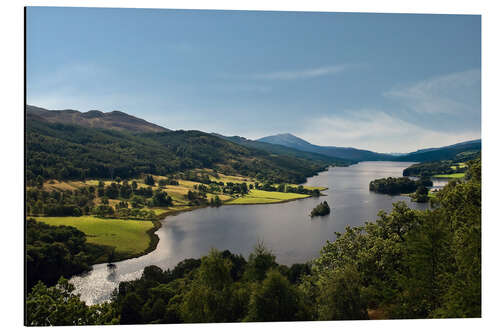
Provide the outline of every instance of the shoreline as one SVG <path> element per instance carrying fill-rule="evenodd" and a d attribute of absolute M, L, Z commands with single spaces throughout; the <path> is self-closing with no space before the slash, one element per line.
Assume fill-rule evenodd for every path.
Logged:
<path fill-rule="evenodd" d="M 112 262 L 104 261 L 99 260 L 92 264 L 92 266 L 102 264 L 110 264 L 112 265 L 126 260 L 138 258 L 148 254 L 156 250 L 157 246 L 159 242 L 159 237 L 156 233 L 163 225 L 162 221 L 166 219 L 167 216 L 172 216 L 176 215 L 180 213 L 191 211 L 200 208 L 210 207 L 208 206 L 200 206 L 196 207 L 175 211 L 167 211 L 158 215 L 158 219 L 154 220 L 147 220 L 153 222 L 153 227 L 145 232 L 149 237 L 149 244 L 147 248 L 143 251 L 139 253 L 131 255 L 125 255 L 117 260 Z"/>
<path fill-rule="evenodd" d="M 306 199 L 314 197 L 312 195 L 308 195 L 305 197 L 297 198 L 287 199 L 275 202 L 271 202 L 253 203 L 242 203 L 226 204 L 222 205 L 232 206 L 247 205 L 268 205 L 285 203 L 294 201 Z M 326 195 L 321 193 L 319 197 L 324 196 L 328 196 Z"/>
<path fill-rule="evenodd" d="M 149 236 L 150 240 L 148 247 L 143 251 L 139 253 L 131 255 L 127 255 L 119 258 L 120 259 L 112 262 L 103 261 L 99 260 L 91 265 L 108 264 L 113 264 L 121 262 L 126 260 L 138 258 L 148 254 L 156 250 L 158 244 L 160 239 L 156 233 L 162 226 L 168 216 L 175 216 L 182 213 L 192 211 L 199 209 L 211 207 L 210 205 L 206 205 L 202 206 L 188 206 L 184 209 L 180 209 L 175 211 L 166 211 L 158 215 L 158 219 L 151 221 L 154 227 L 145 232 Z M 223 204 L 218 207 L 227 206 L 238 206 L 242 205 L 246 206 L 251 205 L 266 205 L 286 203 L 289 202 L 306 199 L 313 197 L 312 195 L 305 196 L 307 197 L 288 199 L 275 202 L 265 203 L 249 203 Z M 324 187 L 320 192 L 323 191 L 328 190 L 328 187 Z M 320 196 L 328 196 L 322 193 L 321 192 Z M 235 199 L 232 199 L 225 202 L 229 202 Z"/>

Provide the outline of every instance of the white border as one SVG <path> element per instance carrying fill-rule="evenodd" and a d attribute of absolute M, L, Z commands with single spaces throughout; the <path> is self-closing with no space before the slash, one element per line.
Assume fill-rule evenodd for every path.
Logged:
<path fill-rule="evenodd" d="M 177 332 L 197 332 L 201 330 L 208 332 L 252 332 L 264 330 L 284 330 L 294 332 L 303 332 L 307 330 L 322 331 L 384 332 L 391 331 L 419 332 L 425 330 L 438 330 L 459 332 L 492 331 L 500 324 L 495 322 L 499 311 L 498 237 L 500 229 L 496 195 L 500 184 L 496 172 L 500 161 L 497 145 L 500 108 L 498 104 L 500 68 L 499 36 L 500 24 L 499 5 L 492 1 L 423 0 L 415 1 L 379 0 L 321 1 L 270 1 L 196 1 L 187 0 L 179 1 L 97 1 L 93 0 L 67 1 L 56 0 L 52 1 L 3 1 L 0 13 L 2 51 L 0 64 L 2 73 L 0 95 L 2 154 L 1 172 L 4 185 L 0 191 L 3 210 L 1 251 L 3 262 L 2 283 L 3 297 L 1 302 L 2 326 L 12 329 L 28 329 L 22 326 L 23 306 L 22 294 L 23 284 L 22 222 L 23 216 L 23 103 L 24 62 L 23 45 L 23 6 L 68 6 L 160 8 L 210 9 L 261 10 L 418 13 L 466 14 L 482 14 L 482 46 L 482 128 L 483 152 L 483 318 L 460 320 L 418 320 L 351 322 L 313 322 L 234 324 L 130 326 L 110 327 L 48 328 L 52 330 L 79 330 L 92 331 L 96 330 L 121 331 L 149 330 Z"/>

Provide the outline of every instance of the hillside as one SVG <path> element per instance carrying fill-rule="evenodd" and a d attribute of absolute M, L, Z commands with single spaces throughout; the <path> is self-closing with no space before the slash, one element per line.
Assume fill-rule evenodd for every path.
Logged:
<path fill-rule="evenodd" d="M 26 112 L 27 118 L 32 118 L 50 123 L 56 123 L 81 126 L 88 128 L 97 128 L 133 132 L 137 133 L 150 132 L 162 132 L 169 130 L 144 120 L 119 111 L 105 112 L 94 110 L 83 113 L 75 110 L 49 110 L 29 105 L 26 105 Z"/>
<path fill-rule="evenodd" d="M 273 182 L 282 182 L 297 183 L 304 182 L 306 178 L 325 168 L 328 163 L 281 155 L 272 154 L 266 151 L 245 147 L 201 131 L 170 131 L 141 133 L 95 128 L 90 128 L 74 125 L 47 122 L 37 117 L 28 116 L 26 124 L 26 174 L 28 183 L 32 182 L 39 176 L 48 179 L 121 178 L 126 179 L 148 173 L 160 175 L 197 168 L 211 168 L 227 174 L 239 174 Z"/>
<path fill-rule="evenodd" d="M 396 157 L 386 154 L 382 154 L 370 151 L 347 147 L 323 146 L 314 145 L 300 138 L 288 133 L 283 134 L 279 134 L 258 139 L 257 141 L 280 145 L 299 150 L 309 152 L 320 154 L 336 158 L 354 161 L 381 160 L 392 160 Z"/>
<path fill-rule="evenodd" d="M 480 138 L 479 140 L 468 141 L 438 148 L 434 148 L 424 149 L 413 152 L 406 155 L 398 157 L 394 160 L 401 161 L 428 162 L 446 160 L 454 160 L 460 157 L 460 154 L 467 153 L 476 153 L 481 151 L 482 145 Z"/>

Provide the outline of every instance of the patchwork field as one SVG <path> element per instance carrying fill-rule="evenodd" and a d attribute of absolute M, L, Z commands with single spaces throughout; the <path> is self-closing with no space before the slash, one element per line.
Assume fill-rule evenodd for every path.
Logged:
<path fill-rule="evenodd" d="M 72 226 L 85 233 L 87 237 L 87 242 L 99 245 L 115 247 L 115 251 L 121 254 L 132 256 L 144 252 L 148 247 L 150 243 L 150 237 L 146 232 L 154 227 L 152 221 L 134 220 L 108 219 L 99 218 L 92 216 L 81 216 L 79 217 L 36 217 L 36 221 L 41 221 L 51 225 L 57 226 L 61 225 Z"/>
<path fill-rule="evenodd" d="M 255 190 L 255 189 L 250 191 L 248 195 L 243 196 L 224 203 L 231 205 L 238 204 L 255 204 L 276 203 L 291 200 L 299 199 L 309 197 L 309 195 L 303 194 L 289 193 Z"/>

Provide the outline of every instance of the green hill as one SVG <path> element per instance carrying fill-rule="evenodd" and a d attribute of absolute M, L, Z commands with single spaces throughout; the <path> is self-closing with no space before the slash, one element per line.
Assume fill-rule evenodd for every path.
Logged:
<path fill-rule="evenodd" d="M 246 147 L 200 131 L 169 131 L 142 133 L 136 133 L 124 130 L 113 130 L 47 122 L 35 115 L 28 113 L 26 123 L 26 174 L 28 183 L 33 182 L 39 175 L 45 179 L 120 178 L 124 179 L 138 176 L 143 173 L 163 175 L 169 173 L 197 168 L 211 168 L 226 174 L 239 174 L 273 182 L 282 182 L 295 183 L 304 182 L 306 178 L 325 168 L 329 163 L 284 155 L 280 155 L 257 149 Z"/>

